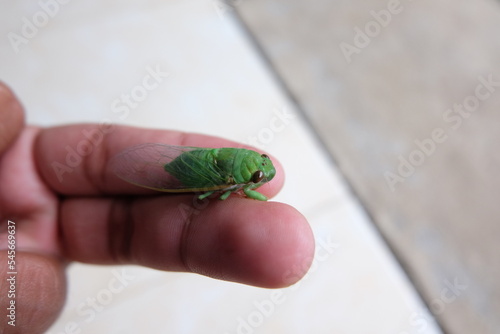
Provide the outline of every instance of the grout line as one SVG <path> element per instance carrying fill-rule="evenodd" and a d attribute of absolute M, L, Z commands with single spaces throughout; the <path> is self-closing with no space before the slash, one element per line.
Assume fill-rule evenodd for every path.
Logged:
<path fill-rule="evenodd" d="M 376 232 L 390 252 L 412 286 L 424 306 L 435 321 L 437 328 L 444 334 L 448 334 L 449 332 L 440 317 L 433 314 L 427 300 L 425 290 L 423 284 L 418 283 L 416 275 L 410 274 L 414 271 L 411 267 L 396 251 L 377 223 L 375 218 L 369 210 L 343 170 L 339 167 L 338 160 L 329 149 L 322 137 L 317 131 L 313 123 L 306 113 L 304 107 L 298 100 L 286 83 L 282 76 L 277 71 L 270 58 L 248 24 L 245 21 L 240 13 L 240 9 L 236 8 L 233 12 L 235 24 L 239 27 L 254 49 L 263 62 L 268 72 L 286 97 L 293 103 L 312 136 L 315 143 L 329 163 L 333 164 L 338 170 L 346 185 L 346 191 L 351 194 L 354 201 L 356 202 L 373 226 Z"/>

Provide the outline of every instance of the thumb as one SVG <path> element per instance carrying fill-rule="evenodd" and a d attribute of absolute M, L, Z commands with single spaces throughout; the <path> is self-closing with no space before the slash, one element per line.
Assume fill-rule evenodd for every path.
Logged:
<path fill-rule="evenodd" d="M 24 125 L 24 114 L 22 106 L 14 94 L 4 83 L 0 82 L 0 154 L 6 150 L 10 144 L 14 141 Z"/>
<path fill-rule="evenodd" d="M 16 252 L 14 257 L 6 250 L 2 250 L 0 254 L 0 315 L 2 319 L 0 323 L 0 333 L 10 334 L 19 333 L 27 334 L 32 333 L 42 333 L 50 327 L 59 314 L 65 301 L 66 287 L 66 281 L 64 273 L 64 265 L 56 259 L 36 254 L 24 252 Z M 14 267 L 10 267 L 9 261 L 15 261 Z"/>

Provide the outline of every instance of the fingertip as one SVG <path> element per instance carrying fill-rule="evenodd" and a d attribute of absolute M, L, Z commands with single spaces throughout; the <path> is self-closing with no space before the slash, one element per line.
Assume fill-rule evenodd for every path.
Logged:
<path fill-rule="evenodd" d="M 256 281 L 256 285 L 267 288 L 282 288 L 293 284 L 297 282 L 306 274 L 310 267 L 314 256 L 315 245 L 312 230 L 309 224 L 304 216 L 294 208 L 282 203 L 274 203 L 267 209 L 254 218 L 254 225 L 262 224 L 263 228 L 267 235 L 267 240 L 259 251 L 256 255 L 259 260 L 255 271 L 260 279 Z"/>
<path fill-rule="evenodd" d="M 64 266 L 59 260 L 32 253 L 16 252 L 17 274 L 13 275 L 4 272 L 2 276 L 2 282 L 13 286 L 13 288 L 3 289 L 0 298 L 0 304 L 3 311 L 12 305 L 12 301 L 6 292 L 11 289 L 15 295 L 15 310 L 7 316 L 7 321 L 0 322 L 0 333 L 8 333 L 14 328 L 16 333 L 42 333 L 49 328 L 56 319 L 61 311 L 64 304 L 66 293 L 66 280 L 64 272 Z M 3 263 L 7 263 L 7 252 L 4 251 L 0 253 L 0 258 Z M 14 320 L 15 327 L 7 323 L 12 320 Z M 8 317 L 12 313 L 13 317 Z"/>
<path fill-rule="evenodd" d="M 269 187 L 265 187 L 263 190 L 264 194 L 266 192 L 265 188 L 271 188 L 269 192 L 269 196 L 272 197 L 276 195 L 283 188 L 285 180 L 285 174 L 284 169 L 282 165 L 279 160 L 273 157 L 272 156 L 272 161 L 274 166 L 276 170 L 276 174 L 274 178 L 268 183 Z"/>
<path fill-rule="evenodd" d="M 226 204 L 223 212 L 209 212 L 212 217 L 219 216 L 217 226 L 206 222 L 197 224 L 196 231 L 193 230 L 192 240 L 204 240 L 204 243 L 191 241 L 187 261 L 189 269 L 198 273 L 217 278 L 267 288 L 278 288 L 287 286 L 296 282 L 305 275 L 311 264 L 314 252 L 314 239 L 308 223 L 304 216 L 292 207 L 281 203 L 269 202 L 265 203 L 244 199 L 232 198 Z M 225 215 L 229 211 L 232 215 Z"/>

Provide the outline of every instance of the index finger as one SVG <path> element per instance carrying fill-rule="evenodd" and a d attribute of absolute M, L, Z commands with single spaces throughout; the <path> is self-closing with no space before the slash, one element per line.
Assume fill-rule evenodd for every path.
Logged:
<path fill-rule="evenodd" d="M 80 124 L 42 129 L 38 135 L 34 147 L 34 157 L 40 173 L 48 185 L 55 191 L 64 195 L 83 195 L 87 196 L 109 194 L 147 194 L 153 192 L 128 183 L 116 176 L 110 166 L 109 161 L 116 155 L 128 147 L 146 143 L 159 143 L 182 146 L 209 147 L 245 147 L 254 149 L 244 145 L 217 137 L 167 130 L 156 130 L 125 126 L 109 126 L 94 124 Z M 260 188 L 259 191 L 270 197 L 274 196 L 282 186 L 284 181 L 282 166 L 273 159 L 277 172 L 274 179 Z"/>

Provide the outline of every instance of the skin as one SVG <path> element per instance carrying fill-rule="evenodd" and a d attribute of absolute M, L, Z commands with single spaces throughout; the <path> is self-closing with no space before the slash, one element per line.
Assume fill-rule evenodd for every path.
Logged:
<path fill-rule="evenodd" d="M 72 261 L 100 264 L 136 264 L 162 270 L 192 272 L 219 279 L 268 288 L 284 287 L 294 283 L 306 273 L 312 261 L 314 250 L 313 234 L 305 218 L 291 206 L 274 202 L 261 202 L 238 197 L 231 197 L 224 201 L 212 200 L 202 209 L 194 209 L 183 214 L 178 208 L 193 207 L 193 194 L 171 195 L 140 188 L 117 178 L 108 167 L 109 159 L 125 148 L 142 143 L 157 142 L 186 146 L 209 145 L 213 147 L 232 146 L 236 144 L 219 138 L 179 132 L 151 130 L 117 126 L 78 164 L 59 181 L 51 165 L 55 161 L 64 163 L 67 155 L 66 146 L 74 148 L 84 139 L 83 131 L 100 128 L 95 124 L 84 124 L 41 129 L 24 126 L 22 107 L 12 92 L 4 85 L 0 83 L 0 200 L 0 310 L 5 310 L 9 301 L 6 294 L 7 262 L 7 219 L 16 222 L 16 327 L 8 326 L 5 321 L 0 321 L 0 333 L 41 333 L 55 321 L 64 303 L 66 292 L 65 268 Z M 277 193 L 283 184 L 283 170 L 273 157 L 277 172 L 276 178 L 258 190 L 271 197 Z"/>

